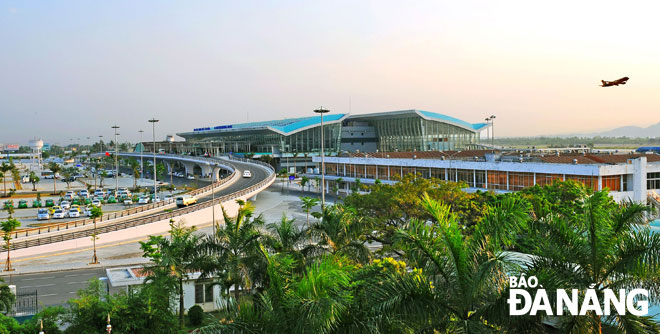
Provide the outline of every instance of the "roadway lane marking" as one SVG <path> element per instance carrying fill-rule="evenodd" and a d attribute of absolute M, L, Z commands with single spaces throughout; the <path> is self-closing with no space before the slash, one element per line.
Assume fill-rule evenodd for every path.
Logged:
<path fill-rule="evenodd" d="M 59 295 L 55 293 L 53 294 L 44 294 L 40 295 L 40 297 L 44 297 L 53 296 Z"/>
<path fill-rule="evenodd" d="M 20 287 L 21 289 L 28 288 L 36 288 L 41 287 L 54 286 L 57 284 L 47 284 L 43 285 L 28 286 L 24 286 Z"/>
<path fill-rule="evenodd" d="M 66 284 L 86 284 L 90 282 L 88 281 L 83 281 L 79 282 L 69 282 Z"/>
<path fill-rule="evenodd" d="M 50 276 L 50 277 L 31 278 L 27 278 L 21 280 L 23 281 L 40 280 L 47 279 L 51 279 L 55 278 L 54 276 Z"/>
<path fill-rule="evenodd" d="M 86 276 L 95 275 L 95 273 L 87 273 L 83 274 L 74 274 L 64 275 L 64 277 L 69 277 Z"/>

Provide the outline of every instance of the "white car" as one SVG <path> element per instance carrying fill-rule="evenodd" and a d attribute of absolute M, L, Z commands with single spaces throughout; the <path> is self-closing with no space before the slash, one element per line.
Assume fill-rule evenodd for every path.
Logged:
<path fill-rule="evenodd" d="M 98 189 L 94 192 L 94 196 L 96 197 L 99 196 L 104 197 L 105 193 L 103 190 L 99 189 Z"/>
<path fill-rule="evenodd" d="M 78 209 L 70 209 L 68 213 L 69 217 L 74 218 L 76 218 L 80 217 L 80 213 Z"/>
<path fill-rule="evenodd" d="M 38 211 L 37 219 L 40 220 L 46 220 L 50 219 L 50 217 L 49 210 L 44 208 L 40 209 Z"/>
<path fill-rule="evenodd" d="M 189 180 L 193 180 L 196 178 L 192 175 L 188 175 L 187 178 Z"/>
<path fill-rule="evenodd" d="M 79 192 L 79 196 L 84 198 L 88 198 L 89 196 L 89 192 L 86 190 L 82 190 Z"/>
<path fill-rule="evenodd" d="M 75 191 L 67 191 L 65 194 L 65 196 L 68 196 L 75 197 L 76 195 Z"/>
<path fill-rule="evenodd" d="M 173 198 L 173 196 L 171 195 L 167 195 L 164 197 L 164 201 L 171 201 Z"/>
<path fill-rule="evenodd" d="M 150 202 L 150 198 L 145 196 L 141 196 L 138 201 L 138 204 L 148 204 Z"/>
<path fill-rule="evenodd" d="M 132 198 L 128 197 L 124 199 L 123 202 L 124 205 L 129 205 L 133 204 Z"/>
<path fill-rule="evenodd" d="M 243 178 L 251 178 L 252 176 L 252 175 L 251 171 L 247 170 L 246 169 L 243 173 Z"/>
<path fill-rule="evenodd" d="M 30 177 L 27 175 L 23 175 L 21 178 L 21 182 L 24 183 L 29 183 L 30 181 Z"/>
<path fill-rule="evenodd" d="M 71 204 L 69 201 L 62 201 L 60 204 L 60 206 L 64 209 L 68 210 L 70 208 Z"/>
<path fill-rule="evenodd" d="M 54 211 L 53 216 L 54 219 L 62 219 L 66 217 L 65 211 L 63 210 L 59 210 L 59 209 Z"/>
<path fill-rule="evenodd" d="M 100 200 L 96 199 L 92 200 L 91 204 L 96 207 L 101 207 L 102 204 Z"/>

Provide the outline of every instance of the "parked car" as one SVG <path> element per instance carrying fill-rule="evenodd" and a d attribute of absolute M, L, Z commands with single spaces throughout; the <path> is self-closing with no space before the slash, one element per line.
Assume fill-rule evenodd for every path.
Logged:
<path fill-rule="evenodd" d="M 188 175 L 187 178 L 189 180 L 193 180 L 196 178 L 192 175 Z"/>
<path fill-rule="evenodd" d="M 79 209 L 71 208 L 68 213 L 69 217 L 74 218 L 76 218 L 80 217 L 80 211 L 77 210 Z"/>
<path fill-rule="evenodd" d="M 55 205 L 53 200 L 51 199 L 46 199 L 45 204 L 46 207 L 53 207 Z"/>
<path fill-rule="evenodd" d="M 125 205 L 129 205 L 133 204 L 133 202 L 132 198 L 128 197 L 125 197 L 123 200 L 123 204 Z"/>
<path fill-rule="evenodd" d="M 27 200 L 19 200 L 18 205 L 18 207 L 19 209 L 24 208 L 28 208 Z"/>
<path fill-rule="evenodd" d="M 65 201 L 60 202 L 60 207 L 63 209 L 68 210 L 70 208 L 71 204 L 69 201 L 63 200 Z"/>
<path fill-rule="evenodd" d="M 14 208 L 14 204 L 13 200 L 8 200 L 4 202 L 4 206 L 2 206 L 6 209 L 10 208 Z"/>
<path fill-rule="evenodd" d="M 116 200 L 115 196 L 110 195 L 109 197 L 108 195 L 107 203 L 117 203 L 117 198 Z"/>
<path fill-rule="evenodd" d="M 150 198 L 145 196 L 141 196 L 140 198 L 139 196 L 138 204 L 148 204 L 150 202 Z"/>
<path fill-rule="evenodd" d="M 173 196 L 171 195 L 167 195 L 164 197 L 164 201 L 171 201 L 173 198 Z"/>
<path fill-rule="evenodd" d="M 96 189 L 94 193 L 94 197 L 99 197 L 97 196 L 105 197 L 106 193 L 102 190 L 100 189 Z"/>
<path fill-rule="evenodd" d="M 23 175 L 21 178 L 21 182 L 24 183 L 30 183 L 30 179 L 29 175 Z"/>
<path fill-rule="evenodd" d="M 33 200 L 32 205 L 33 208 L 37 208 L 42 207 L 42 204 L 40 200 Z"/>
<path fill-rule="evenodd" d="M 59 209 L 54 211 L 53 216 L 54 219 L 62 219 L 66 217 L 65 211 L 61 209 Z"/>
<path fill-rule="evenodd" d="M 48 209 L 43 208 L 38 210 L 37 219 L 40 220 L 49 220 L 50 218 L 50 214 Z"/>
<path fill-rule="evenodd" d="M 79 191 L 78 195 L 83 198 L 88 198 L 89 196 L 89 192 L 86 190 L 83 190 Z"/>
<path fill-rule="evenodd" d="M 95 206 L 96 207 L 101 207 L 102 205 L 101 201 L 97 199 L 93 199 L 95 200 L 92 200 L 91 205 Z"/>

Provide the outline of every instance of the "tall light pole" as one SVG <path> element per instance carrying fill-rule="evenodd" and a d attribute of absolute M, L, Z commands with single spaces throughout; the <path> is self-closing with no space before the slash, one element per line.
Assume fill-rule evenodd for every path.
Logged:
<path fill-rule="evenodd" d="M 115 194 L 118 190 L 118 155 L 117 130 L 120 127 L 116 125 L 112 126 L 114 130 L 114 136 L 115 158 Z"/>
<path fill-rule="evenodd" d="M 157 196 L 157 185 L 156 164 L 156 156 L 155 135 L 155 124 L 160 120 L 158 120 L 154 118 L 149 120 L 147 121 L 151 123 L 152 123 L 153 144 L 153 167 L 154 187 L 154 201 L 156 201 L 158 197 Z"/>
<path fill-rule="evenodd" d="M 103 142 L 102 140 L 103 136 L 101 135 L 97 136 L 99 137 L 99 139 L 101 146 L 101 153 L 104 153 Z"/>
<path fill-rule="evenodd" d="M 322 194 L 321 203 L 321 207 L 323 210 L 325 203 L 325 186 L 324 171 L 325 167 L 324 162 L 324 132 L 323 115 L 330 111 L 321 107 L 313 111 L 321 115 L 321 190 Z"/>
<path fill-rule="evenodd" d="M 487 137 L 486 144 L 490 139 L 490 127 L 487 126 Z M 485 118 L 485 120 L 487 123 L 488 126 L 490 123 L 490 117 L 486 117 L 488 118 Z"/>
<path fill-rule="evenodd" d="M 495 147 L 494 146 L 494 119 L 497 117 L 494 115 L 492 115 L 489 117 L 491 121 L 491 146 Z"/>
<path fill-rule="evenodd" d="M 144 149 L 143 140 L 143 130 L 139 130 L 138 132 L 140 133 L 140 175 L 141 179 L 144 179 L 143 159 L 143 153 Z"/>

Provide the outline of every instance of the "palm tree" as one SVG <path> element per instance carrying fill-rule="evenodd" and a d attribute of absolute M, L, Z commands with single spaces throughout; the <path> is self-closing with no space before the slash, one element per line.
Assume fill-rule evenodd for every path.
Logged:
<path fill-rule="evenodd" d="M 11 243 L 12 237 L 12 233 L 22 224 L 17 220 L 10 217 L 9 219 L 1 223 L 1 228 L 4 233 L 3 238 L 5 242 L 5 247 L 7 251 L 7 259 L 4 271 L 12 271 L 16 270 L 12 268 L 10 258 Z"/>
<path fill-rule="evenodd" d="M 3 180 L 4 196 L 5 198 L 7 195 L 6 184 L 6 180 L 7 172 L 11 171 L 12 169 L 11 165 L 10 165 L 5 162 L 3 162 L 0 166 L 0 174 Z"/>
<path fill-rule="evenodd" d="M 298 227 L 294 223 L 295 219 L 288 219 L 284 213 L 279 223 L 268 224 L 267 228 L 270 233 L 264 236 L 264 245 L 271 249 L 277 253 L 289 254 L 304 268 L 304 260 L 301 251 L 305 246 L 305 242 L 307 238 L 306 231 Z"/>
<path fill-rule="evenodd" d="M 252 203 L 238 200 L 239 208 L 236 218 L 229 217 L 223 206 L 222 209 L 225 224 L 216 228 L 216 234 L 208 236 L 204 240 L 200 248 L 198 266 L 205 275 L 219 275 L 223 288 L 228 292 L 233 285 L 235 301 L 239 296 L 239 289 L 251 289 L 255 281 L 261 279 L 263 260 L 259 253 L 258 243 L 262 236 L 260 229 L 264 223 L 261 216 L 253 218 L 254 207 Z"/>
<path fill-rule="evenodd" d="M 36 186 L 37 183 L 39 183 L 40 179 L 36 174 L 36 173 L 32 171 L 29 175 L 29 180 L 31 184 L 32 182 L 33 187 L 33 191 L 37 191 Z"/>
<path fill-rule="evenodd" d="M 19 169 L 12 163 L 11 166 L 12 167 L 10 171 L 11 172 L 14 184 L 14 189 L 17 190 L 22 189 L 21 182 L 21 178 Z"/>
<path fill-rule="evenodd" d="M 194 257 L 199 247 L 200 237 L 194 234 L 195 227 L 187 228 L 182 221 L 175 223 L 174 220 L 170 220 L 170 237 L 158 236 L 150 236 L 149 240 L 145 242 L 140 242 L 145 257 L 150 258 L 154 265 L 145 266 L 145 270 L 150 274 L 147 280 L 165 284 L 164 288 L 167 288 L 175 291 L 179 298 L 179 320 L 180 326 L 183 326 L 185 308 L 184 305 L 184 299 L 183 282 L 194 267 Z"/>
<path fill-rule="evenodd" d="M 369 229 L 368 223 L 351 208 L 340 205 L 334 205 L 322 209 L 322 213 L 315 213 L 315 217 L 320 219 L 309 227 L 309 233 L 313 242 L 310 246 L 305 249 L 305 254 L 322 254 L 326 253 L 346 256 L 360 263 L 367 263 L 371 258 L 371 254 L 369 250 L 365 245 L 366 239 L 361 238 Z"/>
<path fill-rule="evenodd" d="M 309 217 L 311 209 L 319 204 L 319 199 L 315 198 L 307 197 L 301 197 L 302 207 L 305 212 L 306 212 L 307 218 L 307 225 L 306 225 L 309 229 L 310 224 L 309 223 Z"/>
<path fill-rule="evenodd" d="M 535 255 L 527 275 L 536 275 L 546 289 L 577 289 L 581 291 L 592 288 L 596 290 L 598 300 L 602 302 L 605 288 L 615 291 L 622 289 L 629 291 L 641 286 L 651 291 L 660 290 L 660 283 L 657 278 L 657 265 L 660 261 L 660 234 L 653 234 L 645 224 L 644 216 L 649 209 L 641 204 L 628 201 L 618 205 L 609 197 L 607 191 L 599 191 L 590 194 L 586 193 L 573 202 L 574 214 L 564 214 L 550 213 L 532 223 L 531 233 L 534 247 L 530 247 L 529 251 Z M 601 316 L 592 311 L 588 313 L 588 317 L 564 317 L 562 325 L 565 332 L 583 333 L 581 332 L 602 333 L 603 325 L 618 328 L 620 333 L 660 333 L 660 326 L 650 316 L 637 316 L 633 314 Z"/>
<path fill-rule="evenodd" d="M 93 224 L 94 228 L 92 236 L 93 246 L 93 255 L 92 260 L 89 264 L 99 264 L 98 257 L 97 259 L 96 245 L 96 241 L 98 238 L 96 230 L 97 225 L 96 224 L 96 219 L 102 217 L 103 213 L 101 208 L 99 207 L 92 207 L 90 216 L 93 220 Z"/>
<path fill-rule="evenodd" d="M 57 191 L 56 190 L 56 177 L 57 175 L 61 170 L 62 169 L 60 165 L 55 162 L 51 162 L 48 164 L 48 168 L 53 174 L 53 181 L 54 189 L 53 193 L 54 195 Z"/>
<path fill-rule="evenodd" d="M 506 317 L 506 293 L 509 275 L 521 271 L 503 250 L 503 245 L 510 244 L 510 236 L 517 231 L 507 229 L 515 227 L 523 231 L 529 207 L 525 202 L 510 199 L 494 208 L 483 219 L 484 228 L 474 232 L 472 236 L 468 235 L 459 223 L 448 205 L 439 202 L 425 195 L 423 199 L 423 205 L 433 218 L 432 224 L 414 219 L 409 221 L 407 227 L 397 230 L 396 241 L 412 268 L 419 268 L 423 274 L 421 278 L 405 276 L 384 281 L 380 284 L 374 284 L 368 294 L 373 313 L 386 317 L 394 317 L 400 322 L 414 328 L 414 332 L 471 333 L 494 333 L 505 332 L 508 327 L 522 331 L 541 332 L 541 324 L 524 317 Z M 504 217 L 514 221 L 508 224 L 499 224 Z"/>
<path fill-rule="evenodd" d="M 139 162 L 135 159 L 131 159 L 127 161 L 133 173 L 134 179 L 134 185 L 133 189 L 137 189 L 137 180 L 140 176 L 140 167 Z"/>
<path fill-rule="evenodd" d="M 301 189 L 304 193 L 304 188 L 308 183 L 309 185 L 310 179 L 308 177 L 303 175 L 300 181 Z"/>
<path fill-rule="evenodd" d="M 102 188 L 103 188 L 103 184 L 104 178 L 107 178 L 108 176 L 108 175 L 107 171 L 104 170 L 103 169 L 99 175 L 99 181 L 100 179 L 99 187 Z"/>

